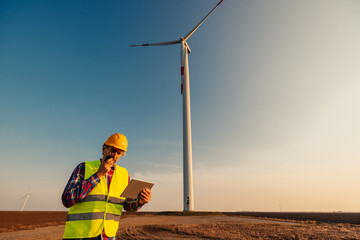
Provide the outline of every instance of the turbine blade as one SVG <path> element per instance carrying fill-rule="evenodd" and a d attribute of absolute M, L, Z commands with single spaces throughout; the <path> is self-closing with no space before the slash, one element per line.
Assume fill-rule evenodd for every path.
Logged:
<path fill-rule="evenodd" d="M 28 194 L 27 198 L 26 198 L 21 210 L 21 212 L 22 212 L 28 200 L 29 196 Z"/>
<path fill-rule="evenodd" d="M 208 14 L 204 17 L 198 25 L 187 34 L 184 38 L 186 41 L 200 26 L 214 11 L 223 1 L 224 0 L 221 0 Z"/>
<path fill-rule="evenodd" d="M 176 40 L 172 41 L 165 42 L 155 43 L 144 44 L 138 45 L 130 45 L 130 47 L 146 46 L 163 46 L 177 44 L 181 42 L 181 40 Z"/>
<path fill-rule="evenodd" d="M 19 199 L 20 200 L 24 199 L 28 194 L 26 194 L 26 195 Z"/>

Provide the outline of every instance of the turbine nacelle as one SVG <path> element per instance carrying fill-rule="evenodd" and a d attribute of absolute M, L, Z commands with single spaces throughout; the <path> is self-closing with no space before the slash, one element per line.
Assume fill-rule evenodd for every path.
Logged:
<path fill-rule="evenodd" d="M 190 54 L 191 52 L 191 50 L 188 44 L 184 38 L 182 37 L 181 36 L 180 41 L 183 42 L 187 50 L 187 53 Z"/>

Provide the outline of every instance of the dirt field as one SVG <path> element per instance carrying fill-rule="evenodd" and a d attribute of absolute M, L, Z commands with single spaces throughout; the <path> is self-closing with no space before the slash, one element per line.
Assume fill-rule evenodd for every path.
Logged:
<path fill-rule="evenodd" d="M 360 213 L 333 212 L 275 212 L 229 212 L 227 213 L 223 213 L 229 216 L 245 216 L 267 218 L 285 219 L 305 221 L 307 220 L 312 221 L 332 223 L 343 223 L 360 224 Z"/>
<path fill-rule="evenodd" d="M 341 223 L 317 223 L 314 221 L 295 221 L 289 222 L 282 220 L 276 221 L 264 220 L 257 218 L 248 218 L 240 216 L 231 216 L 223 214 L 190 216 L 175 216 L 170 214 L 160 215 L 152 213 L 137 213 L 135 214 L 125 214 L 120 221 L 120 227 L 117 235 L 119 239 L 360 239 L 360 226 L 355 224 Z M 0 239 L 22 239 L 26 240 L 45 239 L 61 239 L 64 228 L 66 213 L 62 212 L 0 212 Z"/>
<path fill-rule="evenodd" d="M 9 232 L 23 230 L 29 230 L 34 229 L 40 227 L 52 226 L 56 226 L 65 224 L 67 212 L 58 212 L 26 211 L 22 212 L 14 211 L 5 211 L 0 213 L 0 232 Z"/>

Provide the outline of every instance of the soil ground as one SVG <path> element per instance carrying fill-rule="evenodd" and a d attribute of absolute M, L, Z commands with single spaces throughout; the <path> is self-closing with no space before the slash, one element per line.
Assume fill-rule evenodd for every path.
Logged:
<path fill-rule="evenodd" d="M 212 215 L 186 216 L 159 215 L 151 213 L 139 213 L 135 214 L 125 214 L 120 221 L 120 226 L 117 235 L 118 239 L 360 239 L 360 225 L 344 223 L 318 223 L 314 221 L 303 221 L 265 220 L 257 218 L 249 218 L 241 216 L 230 216 L 222 214 Z M 27 240 L 40 239 L 62 239 L 66 214 L 62 212 L 0 212 L 0 239 L 22 239 Z"/>

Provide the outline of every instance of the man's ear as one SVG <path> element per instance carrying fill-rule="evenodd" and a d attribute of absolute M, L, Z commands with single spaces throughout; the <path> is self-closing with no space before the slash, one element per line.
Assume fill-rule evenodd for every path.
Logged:
<path fill-rule="evenodd" d="M 102 155 L 104 155 L 105 145 L 103 145 L 102 148 Z"/>

